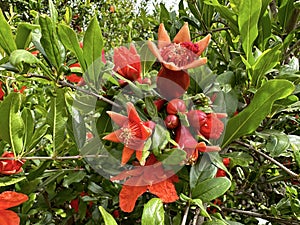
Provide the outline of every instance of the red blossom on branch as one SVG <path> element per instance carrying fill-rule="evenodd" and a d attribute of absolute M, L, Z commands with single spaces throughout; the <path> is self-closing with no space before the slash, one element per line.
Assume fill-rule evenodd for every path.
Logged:
<path fill-rule="evenodd" d="M 25 161 L 24 160 L 3 159 L 5 160 L 1 159 L 3 160 L 0 160 L 0 174 L 7 175 L 17 174 L 23 171 L 22 167 Z M 15 158 L 14 153 L 10 152 L 4 152 L 1 157 L 8 158 Z"/>
<path fill-rule="evenodd" d="M 144 122 L 140 118 L 137 112 L 132 103 L 128 102 L 127 105 L 127 111 L 128 117 L 121 114 L 110 111 L 107 112 L 111 118 L 119 127 L 121 128 L 103 137 L 104 140 L 108 140 L 113 142 L 122 143 L 124 144 L 121 163 L 123 165 L 127 163 L 131 157 L 134 152 L 136 153 L 136 157 L 142 165 L 145 163 L 142 158 L 144 145 L 147 140 L 151 135 L 155 125 L 153 122 L 149 121 Z"/>
<path fill-rule="evenodd" d="M 160 198 L 164 203 L 170 203 L 178 200 L 178 196 L 173 182 L 178 182 L 178 178 L 173 171 L 167 171 L 163 169 L 162 163 L 156 160 L 155 156 L 151 154 L 148 158 L 144 166 L 140 166 L 132 170 L 127 170 L 122 172 L 118 175 L 110 179 L 112 180 L 110 181 L 123 180 L 127 179 L 124 184 L 119 195 L 119 202 L 121 210 L 125 212 L 132 212 L 134 208 L 137 199 L 144 193 L 148 191 L 153 194 Z"/>
<path fill-rule="evenodd" d="M 20 219 L 18 215 L 14 212 L 6 209 L 17 206 L 28 200 L 28 196 L 24 194 L 11 191 L 5 191 L 0 194 L 0 224 L 3 225 L 19 225 L 20 223 Z"/>

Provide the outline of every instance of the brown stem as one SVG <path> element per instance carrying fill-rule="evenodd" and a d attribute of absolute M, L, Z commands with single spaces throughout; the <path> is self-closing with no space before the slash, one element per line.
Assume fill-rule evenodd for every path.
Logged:
<path fill-rule="evenodd" d="M 237 209 L 227 208 L 222 208 L 223 211 L 232 212 L 249 216 L 254 217 L 256 217 L 260 218 L 265 219 L 271 222 L 274 222 L 287 225 L 299 225 L 299 222 L 294 221 L 285 219 L 277 218 L 270 216 L 259 213 L 248 211 L 241 210 Z"/>
<path fill-rule="evenodd" d="M 190 203 L 188 201 L 187 203 L 184 214 L 182 220 L 181 225 L 186 225 L 186 223 L 189 211 L 190 207 Z"/>
<path fill-rule="evenodd" d="M 85 158 L 103 158 L 108 156 L 102 155 L 86 155 L 84 156 L 78 155 L 74 156 L 53 156 L 55 157 L 47 156 L 31 156 L 18 158 L 8 157 L 0 157 L 0 160 L 68 160 L 77 159 L 79 160 Z"/>
<path fill-rule="evenodd" d="M 239 141 L 235 141 L 236 143 L 245 147 L 249 149 L 254 151 L 270 161 L 276 165 L 287 173 L 292 177 L 300 181 L 300 176 L 294 172 L 290 170 L 282 164 L 276 160 L 264 153 L 256 149 L 252 146 L 243 142 Z"/>

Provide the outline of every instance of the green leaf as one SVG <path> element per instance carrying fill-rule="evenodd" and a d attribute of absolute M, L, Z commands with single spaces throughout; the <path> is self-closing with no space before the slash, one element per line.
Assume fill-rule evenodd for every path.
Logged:
<path fill-rule="evenodd" d="M 25 129 L 24 136 L 24 142 L 25 150 L 28 147 L 31 142 L 32 137 L 34 132 L 34 122 L 32 114 L 30 109 L 26 108 L 24 108 L 21 115 L 24 122 Z"/>
<path fill-rule="evenodd" d="M 0 133 L 0 138 L 9 143 L 11 147 L 16 156 L 16 154 L 21 152 L 23 148 L 23 139 L 25 130 L 24 123 L 21 116 L 20 111 L 21 104 L 22 102 L 20 93 L 16 93 L 12 92 L 7 96 L 1 104 L 0 107 L 0 128 L 1 126 Z"/>
<path fill-rule="evenodd" d="M 208 154 L 204 154 L 201 158 L 196 164 L 191 167 L 190 174 L 190 186 L 193 190 L 197 184 L 202 182 L 205 180 L 213 178 L 215 176 L 217 169 L 218 168 L 214 165 L 212 163 Z"/>
<path fill-rule="evenodd" d="M 155 63 L 156 59 L 149 49 L 147 43 L 144 43 L 140 50 L 140 57 L 142 68 L 142 74 L 145 76 L 146 73 L 151 69 L 153 64 Z"/>
<path fill-rule="evenodd" d="M 145 102 L 146 108 L 148 113 L 151 118 L 157 118 L 158 114 L 157 116 L 157 109 L 152 99 L 153 98 L 147 97 L 145 98 Z"/>
<path fill-rule="evenodd" d="M 49 0 L 49 6 L 51 18 L 54 23 L 56 23 L 58 20 L 58 13 L 56 9 L 56 6 L 54 5 L 52 0 Z"/>
<path fill-rule="evenodd" d="M 68 174 L 64 177 L 63 184 L 64 187 L 68 188 L 70 184 L 74 183 L 78 183 L 82 181 L 85 178 L 86 174 L 84 171 L 75 171 L 77 172 L 72 172 Z"/>
<path fill-rule="evenodd" d="M 294 157 L 298 167 L 300 167 L 300 137 L 295 135 L 288 135 L 291 145 L 291 147 L 293 151 Z"/>
<path fill-rule="evenodd" d="M 259 30 L 258 35 L 258 46 L 260 50 L 264 51 L 268 42 L 268 41 L 271 36 L 271 27 L 272 29 L 271 19 L 268 11 L 266 11 L 262 16 L 260 19 L 258 27 Z"/>
<path fill-rule="evenodd" d="M 107 212 L 102 206 L 99 206 L 99 209 L 104 220 L 105 225 L 117 225 L 117 224 L 112 215 Z"/>
<path fill-rule="evenodd" d="M 73 131 L 77 146 L 79 147 L 77 148 L 82 148 L 84 145 L 86 141 L 86 132 L 87 132 L 83 115 L 81 114 L 79 110 L 78 110 L 74 107 L 72 107 L 72 119 Z"/>
<path fill-rule="evenodd" d="M 238 34 L 237 18 L 235 13 L 227 7 L 223 5 L 222 5 L 217 1 L 219 0 L 204 0 L 204 3 L 208 5 L 214 6 L 215 9 L 219 12 L 222 17 L 226 19 L 229 23 L 229 25 L 232 31 L 236 34 Z"/>
<path fill-rule="evenodd" d="M 166 165 L 178 165 L 182 163 L 186 158 L 186 152 L 183 150 L 174 148 L 172 149 L 164 149 L 164 152 L 157 157 L 159 160 L 161 162 Z"/>
<path fill-rule="evenodd" d="M 259 87 L 261 83 L 264 74 L 265 74 L 271 69 L 276 66 L 279 61 L 279 58 L 281 54 L 280 47 L 281 49 L 281 45 L 278 45 L 273 48 L 265 51 L 258 57 L 252 68 L 253 69 L 252 82 L 256 87 Z"/>
<path fill-rule="evenodd" d="M 10 53 L 17 49 L 17 47 L 14 40 L 14 35 L 13 37 L 12 31 L 3 14 L 1 8 L 0 11 L 0 45 L 2 48 L 6 53 L 6 54 L 10 55 Z"/>
<path fill-rule="evenodd" d="M 235 167 L 236 165 L 244 167 L 248 167 L 249 165 L 250 164 L 254 162 L 253 157 L 249 154 L 248 153 L 239 151 L 240 152 L 233 152 L 225 154 L 225 156 L 230 158 L 230 165 L 231 167 Z"/>
<path fill-rule="evenodd" d="M 0 187 L 9 186 L 17 183 L 21 181 L 26 179 L 25 175 L 24 177 L 19 177 L 13 178 L 15 177 L 6 176 L 8 177 L 1 177 L 0 180 Z"/>
<path fill-rule="evenodd" d="M 258 134 L 257 135 L 262 137 L 266 139 L 266 150 L 271 153 L 270 154 L 271 157 L 278 157 L 288 149 L 290 145 L 290 142 L 288 136 L 285 134 L 276 130 L 265 130 L 261 132 L 256 133 Z"/>
<path fill-rule="evenodd" d="M 48 129 L 50 126 L 47 124 L 45 124 L 35 129 L 34 134 L 32 136 L 30 144 L 27 148 L 28 151 L 36 147 L 36 146 L 39 142 L 45 135 L 47 133 Z"/>
<path fill-rule="evenodd" d="M 55 24 L 53 22 L 48 16 L 43 15 L 39 17 L 39 23 L 41 27 L 41 31 L 42 35 L 40 42 L 46 54 L 47 59 L 49 60 L 51 64 L 55 67 L 57 71 L 63 62 L 63 58 L 62 57 L 63 54 L 60 47 L 59 46 L 58 39 L 55 28 Z"/>
<path fill-rule="evenodd" d="M 228 224 L 221 220 L 215 218 L 211 221 L 206 221 L 202 224 L 205 225 L 228 225 Z"/>
<path fill-rule="evenodd" d="M 263 119 L 268 115 L 271 110 L 273 104 L 276 100 L 284 98 L 291 94 L 294 90 L 294 85 L 290 82 L 285 80 L 281 80 L 271 80 L 266 82 L 256 93 L 250 104 L 241 112 L 237 115 L 231 118 L 227 123 L 223 141 L 222 146 L 223 148 L 227 145 L 232 141 L 244 135 L 250 134 L 255 131 L 260 124 Z"/>
<path fill-rule="evenodd" d="M 219 178 L 214 178 L 206 180 L 202 182 L 198 183 L 194 189 L 192 189 L 192 198 L 199 198 L 204 202 L 208 202 L 217 198 L 222 195 L 229 189 L 231 185 L 231 181 L 227 178 L 225 177 L 217 177 Z"/>
<path fill-rule="evenodd" d="M 53 141 L 54 153 L 64 141 L 65 139 L 65 134 L 67 118 L 67 115 L 65 99 L 65 91 L 66 90 L 57 88 L 56 91 L 56 96 L 52 97 L 51 101 L 50 110 L 47 117 L 47 121 L 51 128 L 53 139 Z"/>
<path fill-rule="evenodd" d="M 238 20 L 238 24 L 242 42 L 242 46 L 245 52 L 247 57 L 246 57 L 249 62 L 253 61 L 252 48 L 253 44 L 255 40 L 258 35 L 258 28 L 257 26 L 261 9 L 262 5 L 262 0 L 241 0 L 239 10 Z"/>
<path fill-rule="evenodd" d="M 102 51 L 104 44 L 104 43 L 101 30 L 99 24 L 97 20 L 97 17 L 93 17 L 88 27 L 84 36 L 83 43 L 83 56 L 85 60 L 87 68 L 87 75 L 85 72 L 85 74 L 88 78 L 88 80 L 97 81 L 97 75 L 100 73 L 102 61 Z"/>
<path fill-rule="evenodd" d="M 152 136 L 152 149 L 157 148 L 161 149 L 165 148 L 170 138 L 170 135 L 167 129 L 164 127 L 158 124 L 156 124 L 154 132 Z"/>
<path fill-rule="evenodd" d="M 30 35 L 32 30 L 37 29 L 40 27 L 37 25 L 32 24 L 23 22 L 19 22 L 21 23 L 18 23 L 18 27 L 17 28 L 15 42 L 18 49 L 22 49 L 27 48 L 31 40 L 31 35 Z"/>
<path fill-rule="evenodd" d="M 27 72 L 28 66 L 30 66 L 34 64 L 39 64 L 40 62 L 41 61 L 29 52 L 28 51 L 19 49 L 12 52 L 10 56 L 10 63 L 14 66 L 20 71 L 18 72 Z"/>
<path fill-rule="evenodd" d="M 147 202 L 144 206 L 144 210 L 143 211 L 141 224 L 144 225 L 164 225 L 164 210 L 162 200 L 158 198 L 153 198 Z"/>
<path fill-rule="evenodd" d="M 278 10 L 278 17 L 280 24 L 285 31 L 287 27 L 291 16 L 292 16 L 294 7 L 293 2 L 295 1 L 291 0 L 282 0 L 280 6 Z"/>
<path fill-rule="evenodd" d="M 83 52 L 79 45 L 79 41 L 78 40 L 75 32 L 70 27 L 63 24 L 59 24 L 58 27 L 58 34 L 62 43 L 65 47 L 67 49 L 74 53 L 77 58 L 79 62 L 83 72 L 87 71 L 86 70 L 86 66 L 85 61 L 83 56 Z"/>

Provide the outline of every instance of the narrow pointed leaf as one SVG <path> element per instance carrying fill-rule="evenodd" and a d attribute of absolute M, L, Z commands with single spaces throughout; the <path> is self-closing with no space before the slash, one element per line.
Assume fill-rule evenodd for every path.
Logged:
<path fill-rule="evenodd" d="M 101 62 L 102 58 L 102 51 L 104 44 L 104 43 L 101 30 L 98 22 L 96 17 L 93 17 L 93 18 L 90 23 L 84 36 L 83 43 L 83 54 L 88 70 L 86 75 L 88 76 L 89 80 L 95 81 L 97 80 L 97 76 L 100 72 L 101 68 L 101 64 L 104 64 Z"/>
<path fill-rule="evenodd" d="M 12 31 L 3 14 L 1 8 L 0 11 L 0 46 L 5 52 L 5 53 L 9 55 L 12 52 L 17 49 L 12 32 Z"/>
<path fill-rule="evenodd" d="M 20 22 L 22 23 L 19 23 L 17 28 L 15 42 L 18 49 L 22 49 L 27 48 L 31 40 L 31 35 L 32 30 L 37 29 L 40 27 L 37 25 L 32 24 L 28 23 Z"/>
<path fill-rule="evenodd" d="M 14 92 L 9 94 L 1 104 L 0 107 L 0 128 L 1 126 L 0 133 L 0 139 L 2 139 L 8 143 L 9 143 L 14 153 L 19 153 L 22 151 L 23 147 L 23 139 L 25 130 L 24 123 L 20 114 L 21 100 L 21 95 L 18 93 L 14 93 Z"/>
<path fill-rule="evenodd" d="M 10 56 L 10 61 L 11 65 L 15 66 L 19 71 L 20 72 L 26 72 L 27 67 L 34 64 L 39 64 L 40 62 L 41 61 L 29 52 L 25 50 L 19 49 L 14 51 L 13 51 Z"/>
<path fill-rule="evenodd" d="M 262 5 L 262 0 L 241 0 L 240 7 L 239 6 L 238 24 L 242 42 L 242 46 L 245 52 L 247 57 L 246 57 L 249 62 L 253 59 L 252 50 L 253 44 L 258 35 L 258 28 L 257 26 L 261 9 Z"/>
<path fill-rule="evenodd" d="M 25 129 L 24 136 L 24 144 L 25 148 L 30 144 L 32 136 L 34 132 L 34 121 L 32 115 L 31 110 L 27 108 L 24 108 L 21 115 L 24 122 Z"/>
<path fill-rule="evenodd" d="M 290 82 L 286 80 L 281 80 L 271 80 L 267 82 L 257 91 L 248 107 L 241 112 L 237 115 L 231 118 L 227 123 L 224 137 L 222 147 L 224 147 L 234 140 L 244 135 L 250 134 L 256 130 L 262 121 L 270 112 L 273 104 L 276 100 L 284 98 L 290 95 L 294 90 L 294 85 Z"/>
<path fill-rule="evenodd" d="M 83 56 L 83 52 L 79 45 L 79 41 L 78 40 L 75 32 L 70 27 L 63 24 L 59 24 L 58 27 L 58 34 L 59 36 L 61 41 L 65 47 L 67 49 L 74 53 L 78 60 L 82 69 L 82 71 L 86 71 L 86 66 L 85 61 Z"/>
<path fill-rule="evenodd" d="M 62 58 L 63 52 L 62 54 L 61 49 L 59 46 L 58 40 L 56 32 L 54 23 L 53 22 L 48 16 L 43 15 L 39 17 L 39 24 L 40 22 L 42 36 L 40 42 L 46 54 L 46 56 L 52 65 L 58 70 L 58 69 L 62 63 Z"/>
<path fill-rule="evenodd" d="M 252 80 L 253 84 L 257 86 L 258 87 L 261 83 L 261 81 L 264 75 L 270 70 L 274 67 L 275 67 L 279 60 L 280 54 L 281 56 L 281 50 L 280 52 L 281 45 L 278 45 L 271 49 L 269 49 L 263 52 L 256 61 L 254 65 L 253 66 L 253 71 Z"/>
<path fill-rule="evenodd" d="M 144 208 L 142 216 L 142 225 L 164 225 L 164 210 L 162 200 L 158 198 L 153 198 L 147 202 L 144 206 Z"/>
<path fill-rule="evenodd" d="M 104 220 L 104 224 L 107 225 L 117 225 L 117 224 L 112 215 L 107 212 L 102 206 L 99 206 L 99 209 Z"/>

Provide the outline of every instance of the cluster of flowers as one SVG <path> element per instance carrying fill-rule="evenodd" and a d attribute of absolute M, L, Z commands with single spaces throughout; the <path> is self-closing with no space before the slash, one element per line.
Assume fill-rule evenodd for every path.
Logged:
<path fill-rule="evenodd" d="M 13 191 L 5 191 L 0 194 L 0 224 L 7 225 L 19 225 L 20 223 L 20 219 L 18 215 L 14 211 L 8 210 L 6 209 L 17 206 L 28 200 L 28 196 L 22 193 L 18 193 Z M 23 171 L 22 167 L 25 161 L 21 160 L 17 160 L 13 158 L 15 158 L 14 153 L 10 152 L 4 152 L 1 157 L 2 158 L 9 158 L 0 160 L 0 174 L 5 175 L 10 175 L 17 174 Z"/>
<path fill-rule="evenodd" d="M 199 57 L 209 44 L 210 38 L 210 34 L 195 44 L 191 42 L 190 34 L 187 22 L 185 23 L 172 42 L 162 23 L 158 31 L 158 46 L 149 41 L 148 44 L 149 49 L 161 64 L 161 68 L 157 74 L 156 85 L 161 98 L 153 101 L 159 113 L 164 109 L 167 115 L 164 119 L 166 126 L 174 136 L 174 140 L 177 144 L 172 147 L 179 148 L 186 152 L 186 159 L 182 163 L 190 165 L 195 163 L 198 158 L 199 152 L 212 152 L 220 151 L 219 146 L 208 145 L 205 140 L 212 139 L 219 139 L 224 129 L 224 125 L 221 119 L 227 116 L 226 114 L 218 113 L 206 113 L 200 110 L 190 108 L 181 98 L 188 88 L 190 84 L 190 79 L 187 69 L 194 68 L 200 66 L 206 63 L 207 59 Z M 128 163 L 134 154 L 138 162 L 133 162 L 134 168 L 130 170 L 125 170 L 110 179 L 116 181 L 124 180 L 123 186 L 119 195 L 119 201 L 121 210 L 125 212 L 132 212 L 135 206 L 136 201 L 144 192 L 149 192 L 157 196 L 165 203 L 170 203 L 179 199 L 173 182 L 178 182 L 178 177 L 174 171 L 166 169 L 161 161 L 152 153 L 145 153 L 145 144 L 154 132 L 156 125 L 152 120 L 142 121 L 135 107 L 130 101 L 126 103 L 127 116 L 122 114 L 111 111 L 107 112 L 111 119 L 120 128 L 103 137 L 104 140 L 120 143 L 124 145 L 122 153 L 121 165 L 123 166 Z M 133 44 L 129 49 L 122 47 L 115 49 L 114 54 L 115 72 L 129 80 L 141 83 L 146 83 L 141 77 L 141 67 L 140 58 Z M 180 119 L 181 114 L 187 118 L 189 125 L 182 123 Z M 197 142 L 197 136 L 202 138 L 203 141 Z"/>

